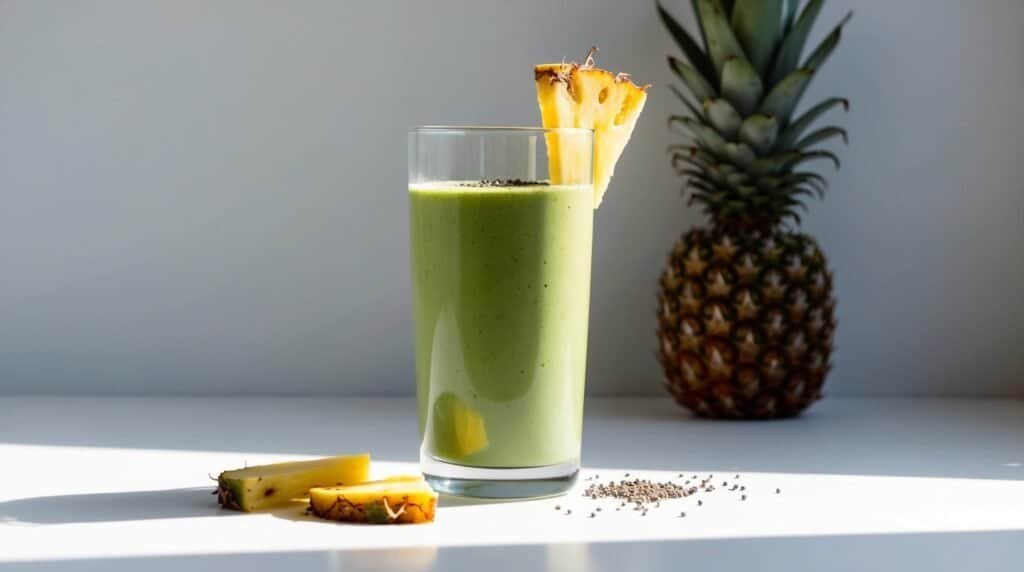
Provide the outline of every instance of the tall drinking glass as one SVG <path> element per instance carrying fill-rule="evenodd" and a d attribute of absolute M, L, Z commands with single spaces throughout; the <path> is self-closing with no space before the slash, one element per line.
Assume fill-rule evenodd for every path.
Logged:
<path fill-rule="evenodd" d="M 417 383 L 422 471 L 437 491 L 460 495 L 493 498 L 518 498 L 558 494 L 571 487 L 579 470 L 588 324 L 593 220 L 592 131 L 584 129 L 421 127 L 409 133 L 409 195 L 412 279 L 414 300 Z"/>

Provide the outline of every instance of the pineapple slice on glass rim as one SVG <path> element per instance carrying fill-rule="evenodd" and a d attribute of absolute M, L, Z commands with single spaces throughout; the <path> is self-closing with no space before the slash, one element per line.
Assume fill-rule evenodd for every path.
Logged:
<path fill-rule="evenodd" d="M 592 47 L 582 65 L 575 62 L 535 65 L 535 80 L 543 128 L 586 128 L 594 131 L 592 164 L 583 143 L 573 139 L 562 140 L 549 134 L 547 139 L 551 182 L 555 184 L 572 184 L 588 180 L 591 173 L 583 172 L 593 164 L 594 204 L 595 209 L 599 206 L 613 174 L 615 165 L 629 140 L 646 101 L 649 84 L 641 86 L 631 81 L 627 73 L 614 74 L 595 66 L 594 58 L 597 48 Z"/>

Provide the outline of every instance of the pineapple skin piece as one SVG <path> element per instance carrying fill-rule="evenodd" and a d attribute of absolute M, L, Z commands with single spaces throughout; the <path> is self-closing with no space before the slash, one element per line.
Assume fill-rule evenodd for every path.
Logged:
<path fill-rule="evenodd" d="M 310 512 L 319 518 L 345 522 L 376 524 L 414 524 L 434 521 L 438 496 L 420 476 L 402 476 L 350 486 L 330 487 L 318 487 L 310 490 Z"/>
<path fill-rule="evenodd" d="M 310 489 L 317 486 L 358 484 L 369 480 L 370 458 L 368 454 L 324 458 L 315 460 L 281 463 L 256 466 L 222 472 L 219 476 L 217 494 L 219 504 L 224 508 L 246 512 L 252 512 L 287 505 L 296 497 L 305 497 Z"/>

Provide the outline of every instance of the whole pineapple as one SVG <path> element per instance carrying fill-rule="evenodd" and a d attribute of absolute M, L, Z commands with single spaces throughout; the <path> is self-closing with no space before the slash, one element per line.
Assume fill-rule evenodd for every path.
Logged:
<path fill-rule="evenodd" d="M 834 153 L 814 147 L 835 137 L 846 139 L 846 130 L 833 126 L 809 130 L 816 119 L 837 106 L 848 108 L 846 99 L 830 98 L 794 117 L 794 110 L 810 80 L 835 48 L 848 16 L 801 62 L 804 44 L 825 0 L 809 0 L 798 15 L 798 0 L 692 0 L 704 48 L 659 4 L 659 16 L 684 53 L 688 63 L 669 56 L 669 64 L 691 94 L 672 88 L 690 113 L 670 117 L 669 125 L 681 127 L 691 141 L 670 147 L 673 165 L 686 179 L 691 204 L 699 204 L 710 219 L 710 228 L 690 230 L 675 244 L 661 279 L 658 314 L 659 355 L 668 388 L 677 402 L 701 416 L 728 418 L 766 418 L 794 416 L 819 398 L 829 368 L 835 326 L 832 278 L 824 255 L 813 238 L 791 228 L 805 197 L 823 194 L 827 184 L 822 176 L 800 168 L 809 160 L 824 158 L 840 164 Z"/>

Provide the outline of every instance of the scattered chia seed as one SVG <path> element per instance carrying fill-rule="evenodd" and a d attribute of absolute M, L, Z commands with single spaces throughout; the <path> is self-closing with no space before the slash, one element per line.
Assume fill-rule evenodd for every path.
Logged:
<path fill-rule="evenodd" d="M 711 481 L 715 475 L 709 474 L 706 479 L 699 479 L 699 485 L 693 486 L 688 478 L 683 485 L 671 481 L 656 481 L 638 478 L 626 478 L 604 482 L 594 482 L 588 485 L 582 493 L 583 497 L 592 500 L 613 499 L 617 504 L 614 509 L 617 513 L 627 509 L 640 513 L 640 516 L 647 516 L 650 509 L 660 509 L 662 501 L 686 498 L 690 496 L 714 491 L 716 487 Z M 747 501 L 746 487 L 734 482 L 722 481 L 722 489 L 731 492 L 740 491 L 739 501 Z M 603 507 L 594 507 L 587 517 L 596 518 L 598 512 L 603 512 Z M 696 507 L 704 506 L 703 500 L 696 498 Z M 679 512 L 679 518 L 686 518 L 686 512 Z M 595 475 L 586 480 L 596 481 L 599 476 Z M 776 494 L 781 494 L 781 488 L 775 488 Z M 625 473 L 623 477 L 630 477 L 632 473 Z M 564 514 L 569 515 L 573 511 L 567 510 Z M 684 473 L 679 473 L 680 478 L 685 478 Z M 557 505 L 555 510 L 560 510 L 561 505 Z M 694 481 L 699 478 L 695 474 Z"/>
<path fill-rule="evenodd" d="M 553 508 L 556 510 L 561 510 L 561 506 L 559 505 L 557 505 Z"/>
<path fill-rule="evenodd" d="M 608 498 L 620 500 L 623 507 L 629 502 L 640 508 L 650 505 L 660 506 L 660 501 L 669 499 L 684 498 L 696 492 L 693 488 L 688 489 L 672 482 L 655 482 L 644 479 L 631 479 L 590 485 L 584 492 L 584 496 L 595 500 L 599 498 Z"/>
<path fill-rule="evenodd" d="M 734 478 L 737 479 L 741 478 L 740 477 L 739 473 L 738 475 L 737 473 Z"/>

